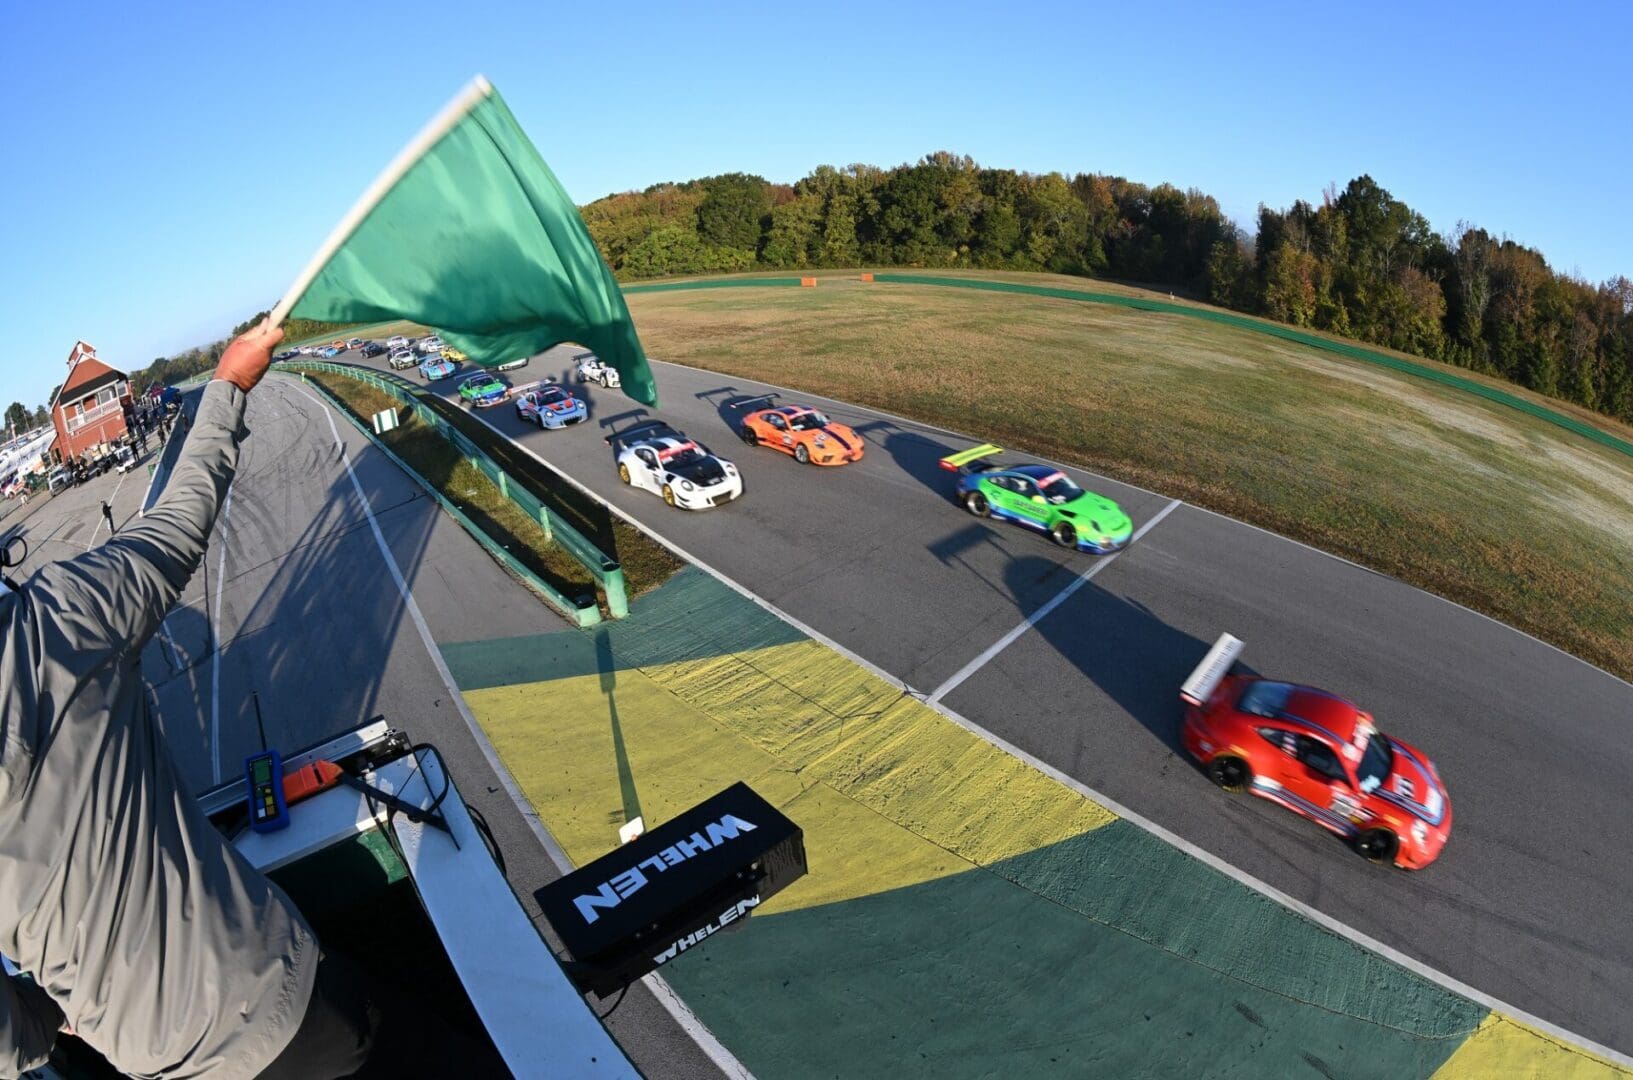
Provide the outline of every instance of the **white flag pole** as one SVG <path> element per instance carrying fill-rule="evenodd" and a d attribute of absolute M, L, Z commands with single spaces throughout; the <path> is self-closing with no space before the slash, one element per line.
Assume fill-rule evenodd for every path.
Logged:
<path fill-rule="evenodd" d="M 280 326 L 323 268 L 368 215 L 401 178 L 481 101 L 493 93 L 493 88 L 484 76 L 478 75 L 406 146 L 376 179 L 330 234 L 324 244 L 300 273 L 270 314 L 267 325 L 271 328 Z"/>

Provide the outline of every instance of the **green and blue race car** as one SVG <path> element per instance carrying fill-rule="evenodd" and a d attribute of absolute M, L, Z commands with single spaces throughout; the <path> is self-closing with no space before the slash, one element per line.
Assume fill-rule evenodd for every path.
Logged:
<path fill-rule="evenodd" d="M 1061 546 L 1102 554 L 1116 551 L 1127 545 L 1133 533 L 1131 521 L 1114 501 L 1081 488 L 1055 466 L 1036 464 L 998 465 L 986 459 L 1002 452 L 1001 447 L 986 444 L 939 459 L 942 468 L 959 473 L 955 498 L 976 517 L 1004 519 L 1047 534 Z"/>
<path fill-rule="evenodd" d="M 510 392 L 509 386 L 497 377 L 487 372 L 480 372 L 463 378 L 458 385 L 459 397 L 465 402 L 479 408 L 497 405 L 507 400 Z"/>

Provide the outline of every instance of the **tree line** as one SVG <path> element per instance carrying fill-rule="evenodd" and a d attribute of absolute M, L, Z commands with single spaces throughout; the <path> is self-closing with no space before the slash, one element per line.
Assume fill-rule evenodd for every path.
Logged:
<path fill-rule="evenodd" d="M 1261 205 L 1252 238 L 1223 214 L 1214 198 L 1200 191 L 1092 173 L 1039 175 L 980 167 L 969 157 L 938 151 L 910 166 L 821 166 L 793 185 L 772 184 L 758 176 L 732 173 L 608 196 L 581 209 L 592 236 L 619 279 L 769 269 L 882 266 L 1027 270 L 1112 278 L 1178 292 L 1230 308 L 1463 366 L 1633 422 L 1633 284 L 1624 276 L 1596 285 L 1552 269 L 1539 251 L 1465 223 L 1444 234 L 1366 175 L 1281 211 Z"/>

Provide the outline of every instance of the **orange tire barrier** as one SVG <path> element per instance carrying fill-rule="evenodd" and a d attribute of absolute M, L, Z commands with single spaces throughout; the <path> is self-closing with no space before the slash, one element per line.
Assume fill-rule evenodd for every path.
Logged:
<path fill-rule="evenodd" d="M 860 278 L 861 282 L 870 283 L 874 281 L 874 276 L 872 272 L 861 274 Z"/>
<path fill-rule="evenodd" d="M 813 277 L 802 277 L 800 281 L 801 287 L 816 287 L 816 279 Z"/>

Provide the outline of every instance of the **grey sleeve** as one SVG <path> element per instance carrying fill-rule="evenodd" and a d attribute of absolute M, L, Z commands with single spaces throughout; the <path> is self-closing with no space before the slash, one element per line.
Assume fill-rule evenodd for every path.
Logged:
<path fill-rule="evenodd" d="M 0 975 L 0 1076 L 8 1078 L 18 1077 L 28 1070 L 40 1067 L 46 1062 L 64 1018 L 63 1012 L 43 989 L 31 982 Z"/>
<path fill-rule="evenodd" d="M 132 522 L 103 545 L 78 557 L 44 567 L 25 587 L 43 599 L 50 595 L 63 607 L 86 615 L 75 622 L 81 648 L 89 652 L 140 652 L 200 564 L 223 499 L 234 474 L 244 427 L 245 394 L 231 383 L 217 380 L 208 383 L 188 437 L 160 500 L 143 517 Z"/>

